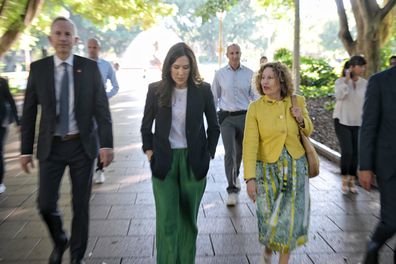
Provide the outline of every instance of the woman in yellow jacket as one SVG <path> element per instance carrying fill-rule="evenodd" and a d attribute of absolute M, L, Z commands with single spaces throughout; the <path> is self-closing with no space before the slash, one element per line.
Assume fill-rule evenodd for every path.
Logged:
<path fill-rule="evenodd" d="M 313 132 L 313 126 L 307 111 L 304 97 L 297 96 L 298 106 L 292 108 L 291 96 L 294 92 L 290 71 L 284 64 L 277 62 L 262 65 L 257 75 L 255 84 L 258 91 L 263 97 L 250 104 L 246 119 L 243 146 L 244 177 L 247 184 L 247 191 L 250 198 L 257 203 L 257 213 L 260 243 L 265 246 L 260 263 L 271 263 L 272 251 L 280 252 L 279 263 L 288 263 L 291 251 L 297 247 L 306 243 L 308 230 L 310 209 L 309 188 L 305 151 L 300 141 L 299 134 L 299 128 L 308 136 Z"/>

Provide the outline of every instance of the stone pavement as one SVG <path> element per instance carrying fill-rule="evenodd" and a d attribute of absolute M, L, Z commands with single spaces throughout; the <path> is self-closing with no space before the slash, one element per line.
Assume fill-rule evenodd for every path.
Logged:
<path fill-rule="evenodd" d="M 115 146 L 115 162 L 106 170 L 107 180 L 103 185 L 94 185 L 91 202 L 91 217 L 89 242 L 86 258 L 87 263 L 103 263 L 144 264 L 155 263 L 155 214 L 149 167 L 142 152 L 139 129 L 147 86 L 146 80 L 132 72 L 120 72 L 120 93 L 110 101 L 114 124 Z M 313 263 L 317 264 L 358 263 L 361 259 L 365 249 L 366 239 L 378 220 L 379 210 L 379 195 L 377 191 L 367 192 L 359 188 L 359 195 L 343 195 L 340 191 L 340 179 L 337 166 L 322 158 L 320 177 L 310 180 L 312 208 L 309 239 L 309 243 L 293 252 L 291 263 Z M 248 200 L 243 182 L 238 205 L 232 208 L 226 206 L 226 183 L 223 166 L 224 149 L 220 140 L 215 159 L 211 163 L 206 190 L 199 213 L 199 233 L 197 245 L 197 264 L 221 263 L 228 264 L 258 263 L 261 250 L 258 240 L 254 205 Z M 6 192 L 0 195 L 0 263 L 47 263 L 47 259 L 52 249 L 47 230 L 40 219 L 36 209 L 37 181 L 37 169 L 29 175 L 20 172 L 18 160 L 19 148 L 18 135 L 12 127 L 6 145 Z M 65 226 L 69 233 L 71 216 L 69 179 L 65 174 L 62 185 L 59 205 L 64 214 Z M 380 263 L 391 264 L 392 250 L 396 243 L 395 238 L 382 249 Z M 69 257 L 67 251 L 64 258 L 66 264 Z M 275 255 L 272 260 L 277 263 Z"/>

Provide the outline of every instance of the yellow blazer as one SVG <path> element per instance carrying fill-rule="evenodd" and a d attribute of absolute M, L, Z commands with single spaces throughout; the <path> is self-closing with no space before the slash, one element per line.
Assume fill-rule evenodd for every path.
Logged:
<path fill-rule="evenodd" d="M 290 109 L 292 106 L 290 95 L 279 101 L 270 100 L 267 96 L 262 96 L 261 98 L 251 103 L 249 106 L 246 118 L 244 134 L 243 147 L 244 180 L 247 180 L 256 177 L 256 161 L 259 160 L 268 163 L 275 163 L 279 158 L 284 145 L 293 159 L 297 159 L 304 155 L 305 151 L 300 141 L 299 128 L 295 119 L 291 114 Z M 305 102 L 304 96 L 297 96 L 297 105 L 301 107 L 305 125 L 303 129 L 304 134 L 308 136 L 313 132 L 313 125 L 308 113 Z"/>

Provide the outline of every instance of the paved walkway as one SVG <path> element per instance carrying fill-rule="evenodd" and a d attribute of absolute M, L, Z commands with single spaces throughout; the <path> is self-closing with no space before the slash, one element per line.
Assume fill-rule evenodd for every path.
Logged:
<path fill-rule="evenodd" d="M 86 256 L 87 263 L 130 264 L 135 263 L 144 264 L 155 263 L 155 214 L 149 168 L 141 149 L 140 134 L 139 130 L 147 83 L 139 76 L 134 77 L 132 72 L 120 72 L 121 91 L 111 102 L 111 106 L 114 123 L 115 145 L 115 162 L 106 170 L 107 180 L 103 185 L 94 185 L 91 203 L 91 218 L 89 244 Z M 326 160 L 322 160 L 320 176 L 310 181 L 312 205 L 309 243 L 293 252 L 291 263 L 313 263 L 318 264 L 357 263 L 361 260 L 365 247 L 366 239 L 378 220 L 379 208 L 379 196 L 377 191 L 367 192 L 359 188 L 359 195 L 341 195 L 338 168 Z M 225 204 L 226 194 L 226 183 L 223 166 L 224 149 L 220 141 L 215 159 L 211 163 L 206 190 L 199 215 L 199 233 L 197 245 L 197 264 L 219 263 L 230 264 L 259 263 L 261 248 L 258 242 L 254 204 L 249 201 L 243 183 L 238 206 L 229 209 Z M 35 203 L 37 192 L 37 169 L 29 175 L 20 172 L 18 160 L 19 149 L 18 134 L 11 128 L 6 147 L 6 192 L 0 195 L 0 263 L 46 263 L 52 248 L 47 231 L 39 217 Z M 64 176 L 59 204 L 64 213 L 65 227 L 69 231 L 71 215 L 69 178 Z M 396 244 L 394 239 L 381 251 L 381 264 L 391 264 L 392 247 Z M 64 258 L 66 264 L 69 257 L 67 251 Z"/>

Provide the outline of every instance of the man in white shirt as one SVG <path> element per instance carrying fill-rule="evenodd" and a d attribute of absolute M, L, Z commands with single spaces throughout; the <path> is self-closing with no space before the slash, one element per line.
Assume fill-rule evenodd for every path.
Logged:
<path fill-rule="evenodd" d="M 240 182 L 238 177 L 242 158 L 242 147 L 245 119 L 246 114 L 249 103 L 257 97 L 251 86 L 253 71 L 240 63 L 241 51 L 238 44 L 232 44 L 227 47 L 227 51 L 226 55 L 229 61 L 227 65 L 216 72 L 212 86 L 212 90 L 216 106 L 219 108 L 218 116 L 221 127 L 221 134 L 225 151 L 224 163 L 225 167 L 225 171 L 228 183 L 227 191 L 228 193 L 227 205 L 232 207 L 236 205 L 240 188 Z"/>
<path fill-rule="evenodd" d="M 93 60 L 97 61 L 98 65 L 102 78 L 104 86 L 106 89 L 106 94 L 109 99 L 118 93 L 119 87 L 116 77 L 115 72 L 111 64 L 107 61 L 103 59 L 99 58 L 100 44 L 98 40 L 94 38 L 90 38 L 87 43 L 88 49 L 89 58 Z M 94 178 L 95 183 L 100 184 L 104 183 L 105 177 L 104 171 L 102 163 L 98 157 L 97 161 L 97 165 Z M 110 90 L 107 89 L 107 81 L 110 80 L 112 86 Z"/>

